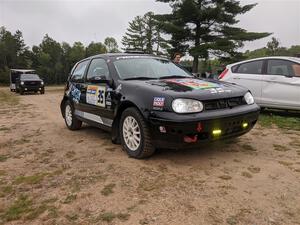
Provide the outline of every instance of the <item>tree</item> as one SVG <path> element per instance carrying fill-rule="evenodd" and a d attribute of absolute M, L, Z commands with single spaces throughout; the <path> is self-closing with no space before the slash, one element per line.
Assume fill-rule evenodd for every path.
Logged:
<path fill-rule="evenodd" d="M 144 51 L 150 54 L 154 53 L 162 56 L 169 47 L 169 46 L 166 40 L 162 36 L 161 27 L 160 23 L 156 19 L 153 12 L 149 12 L 142 16 L 137 16 L 133 21 L 129 22 L 129 28 L 127 28 L 127 31 L 123 37 L 122 42 L 126 50 L 137 50 Z"/>
<path fill-rule="evenodd" d="M 269 36 L 271 33 L 262 33 L 248 32 L 241 28 L 233 26 L 238 23 L 237 16 L 245 13 L 252 9 L 257 4 L 252 4 L 241 6 L 239 1 L 233 0 L 156 0 L 158 1 L 168 3 L 172 9 L 172 13 L 168 14 L 158 15 L 155 17 L 161 22 L 163 31 L 171 36 L 170 43 L 174 50 L 180 51 L 184 53 L 187 52 L 193 56 L 193 72 L 197 72 L 199 59 L 200 58 L 207 59 L 211 55 L 226 59 L 243 55 L 237 51 L 242 47 L 245 41 L 251 41 Z"/>
<path fill-rule="evenodd" d="M 107 49 L 105 45 L 103 43 L 99 42 L 96 43 L 92 42 L 91 42 L 86 49 L 86 55 L 87 57 L 99 54 L 106 53 L 107 53 Z"/>
<path fill-rule="evenodd" d="M 269 51 L 272 56 L 276 55 L 276 54 L 279 49 L 279 40 L 274 37 L 272 37 L 271 41 L 267 43 L 267 47 Z"/>
<path fill-rule="evenodd" d="M 112 37 L 107 37 L 104 41 L 105 47 L 106 45 L 107 52 L 112 53 L 116 53 L 121 52 L 118 49 L 118 45 L 116 40 Z"/>
<path fill-rule="evenodd" d="M 129 26 L 126 32 L 124 37 L 123 35 L 122 44 L 123 44 L 125 48 L 123 49 L 128 50 L 139 50 L 143 51 L 145 47 L 145 43 L 144 39 L 145 35 L 145 30 L 143 18 L 140 16 L 136 16 L 133 21 L 129 22 Z"/>
<path fill-rule="evenodd" d="M 7 31 L 5 27 L 0 27 L 0 83 L 7 83 L 9 80 L 9 69 L 14 68 L 27 68 L 30 64 L 29 51 L 23 39 L 22 32 L 18 30 L 13 34 L 9 31 Z"/>

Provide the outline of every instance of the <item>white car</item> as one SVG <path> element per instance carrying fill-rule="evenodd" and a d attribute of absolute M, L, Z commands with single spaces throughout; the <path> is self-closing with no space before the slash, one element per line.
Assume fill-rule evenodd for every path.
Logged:
<path fill-rule="evenodd" d="M 300 110 L 300 58 L 290 57 L 264 57 L 240 62 L 228 65 L 224 71 L 220 74 L 219 78 L 220 80 L 238 84 L 248 88 L 252 93 L 255 99 L 256 103 L 262 107 L 271 108 L 295 110 Z"/>

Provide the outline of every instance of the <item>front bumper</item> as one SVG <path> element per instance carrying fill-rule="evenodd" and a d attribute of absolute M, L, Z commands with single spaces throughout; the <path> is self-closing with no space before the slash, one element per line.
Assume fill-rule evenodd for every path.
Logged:
<path fill-rule="evenodd" d="M 153 143 L 156 147 L 167 148 L 179 148 L 194 147 L 201 143 L 235 137 L 242 135 L 250 131 L 254 126 L 258 118 L 260 110 L 260 107 L 255 104 L 251 105 L 248 105 L 237 107 L 230 109 L 210 111 L 196 114 L 181 115 L 169 112 L 156 112 L 151 115 L 149 119 L 150 128 L 152 136 Z M 217 131 L 221 131 L 221 133 L 213 134 L 213 131 Z M 169 115 L 167 119 L 167 114 Z"/>
<path fill-rule="evenodd" d="M 24 92 L 29 91 L 39 91 L 44 90 L 44 86 L 31 86 L 23 85 L 21 87 L 20 85 L 20 89 Z"/>

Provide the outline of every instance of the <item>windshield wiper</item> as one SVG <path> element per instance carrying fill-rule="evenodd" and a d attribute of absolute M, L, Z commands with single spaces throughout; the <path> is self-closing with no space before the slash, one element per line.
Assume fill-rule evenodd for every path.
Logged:
<path fill-rule="evenodd" d="M 188 76 L 178 75 L 172 75 L 168 76 L 164 76 L 159 78 L 159 79 L 163 79 L 178 78 L 192 78 L 192 76 Z"/>
<path fill-rule="evenodd" d="M 158 78 L 152 77 L 144 77 L 140 76 L 142 77 L 136 77 L 126 78 L 123 80 L 149 80 L 156 79 Z"/>

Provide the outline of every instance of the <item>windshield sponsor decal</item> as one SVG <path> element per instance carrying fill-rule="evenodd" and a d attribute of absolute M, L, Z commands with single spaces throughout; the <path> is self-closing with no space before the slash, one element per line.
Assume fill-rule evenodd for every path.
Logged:
<path fill-rule="evenodd" d="M 104 107 L 106 106 L 105 101 L 105 97 L 106 87 L 102 86 L 98 86 L 88 85 L 87 89 L 86 100 L 87 103 L 90 104 L 102 107 Z"/>
<path fill-rule="evenodd" d="M 200 89 L 200 90 L 216 88 L 220 88 L 220 85 L 216 83 L 209 82 L 196 79 L 189 78 L 186 78 L 182 79 L 169 79 L 165 81 L 181 85 L 192 88 L 193 89 Z"/>

